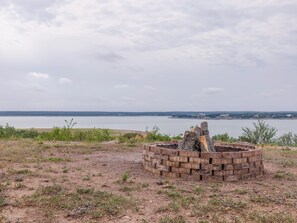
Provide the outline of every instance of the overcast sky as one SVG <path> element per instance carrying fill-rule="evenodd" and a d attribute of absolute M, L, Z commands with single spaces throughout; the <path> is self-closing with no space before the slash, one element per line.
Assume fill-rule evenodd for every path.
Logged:
<path fill-rule="evenodd" d="M 183 111 L 187 110 L 210 111 L 222 111 L 255 110 L 260 111 L 297 110 L 297 0 L 208 0 L 74 0 L 0 0 L 0 110 L 62 110 L 119 111 Z"/>

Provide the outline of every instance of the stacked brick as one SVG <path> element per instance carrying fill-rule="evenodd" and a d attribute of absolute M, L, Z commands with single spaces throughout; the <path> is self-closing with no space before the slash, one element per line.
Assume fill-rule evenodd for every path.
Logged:
<path fill-rule="evenodd" d="M 243 179 L 253 178 L 263 174 L 264 170 L 262 158 L 262 152 L 260 149 L 256 149 L 254 145 L 238 144 L 217 144 L 215 145 L 218 152 L 201 152 L 184 150 L 172 149 L 172 144 L 164 144 L 160 145 L 144 145 L 143 152 L 143 168 L 158 175 L 166 177 L 190 179 L 200 181 L 237 181 Z"/>

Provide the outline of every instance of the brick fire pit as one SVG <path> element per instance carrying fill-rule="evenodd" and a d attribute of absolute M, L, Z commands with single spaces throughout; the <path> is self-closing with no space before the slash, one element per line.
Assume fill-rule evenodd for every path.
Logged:
<path fill-rule="evenodd" d="M 170 143 L 156 144 L 148 144 L 143 146 L 143 165 L 144 169 L 161 176 L 165 177 L 191 179 L 198 181 L 238 181 L 238 180 L 254 178 L 258 176 L 263 175 L 264 169 L 262 158 L 262 151 L 251 144 L 235 144 L 215 143 L 216 152 L 202 152 L 177 149 L 178 144 L 174 142 Z"/>

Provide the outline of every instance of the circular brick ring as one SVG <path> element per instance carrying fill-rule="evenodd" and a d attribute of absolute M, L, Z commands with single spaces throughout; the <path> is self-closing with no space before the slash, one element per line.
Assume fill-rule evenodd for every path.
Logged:
<path fill-rule="evenodd" d="M 262 150 L 256 149 L 255 145 L 249 144 L 238 144 L 216 143 L 215 146 L 217 152 L 203 152 L 183 150 L 177 150 L 177 143 L 163 143 L 161 144 L 147 144 L 143 146 L 143 165 L 144 169 L 161 176 L 175 178 L 179 178 L 190 179 L 200 181 L 235 181 L 254 178 L 264 174 L 264 168 L 262 158 Z"/>

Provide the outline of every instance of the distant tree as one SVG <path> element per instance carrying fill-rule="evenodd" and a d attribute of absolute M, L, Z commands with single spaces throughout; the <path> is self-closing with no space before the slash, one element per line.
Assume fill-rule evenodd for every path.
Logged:
<path fill-rule="evenodd" d="M 211 138 L 215 141 L 226 142 L 233 142 L 237 141 L 237 139 L 228 135 L 228 133 L 226 133 L 222 134 L 215 135 Z"/>
<path fill-rule="evenodd" d="M 273 142 L 277 131 L 274 127 L 272 127 L 266 123 L 262 120 L 259 120 L 255 123 L 253 123 L 253 128 L 247 128 L 249 127 L 242 128 L 243 132 L 243 135 L 239 137 L 240 140 L 256 144 L 268 144 Z"/>

